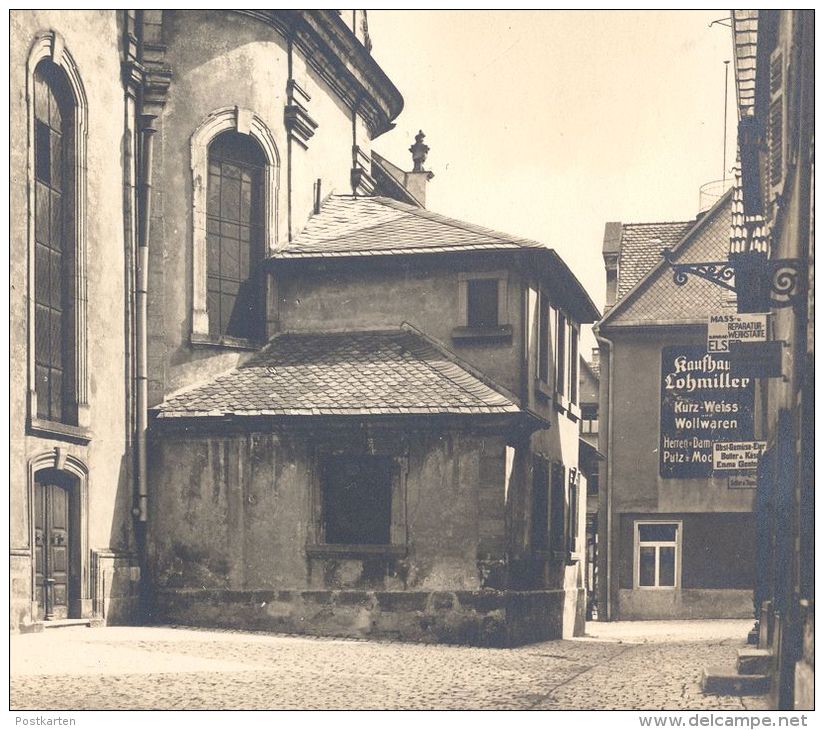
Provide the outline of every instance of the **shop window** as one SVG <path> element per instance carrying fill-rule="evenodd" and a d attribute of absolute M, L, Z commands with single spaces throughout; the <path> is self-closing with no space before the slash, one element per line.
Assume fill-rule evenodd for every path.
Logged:
<path fill-rule="evenodd" d="M 533 466 L 532 505 L 532 546 L 534 551 L 539 552 L 547 551 L 549 547 L 549 481 L 548 466 L 546 460 L 540 457 L 535 459 Z"/>
<path fill-rule="evenodd" d="M 325 543 L 347 545 L 389 545 L 391 532 L 393 460 L 388 456 L 332 456 L 324 459 L 321 468 L 322 524 Z"/>
<path fill-rule="evenodd" d="M 635 522 L 635 554 L 634 587 L 644 589 L 662 589 L 675 588 L 680 585 L 680 568 L 681 522 Z"/>
<path fill-rule="evenodd" d="M 207 307 L 210 337 L 230 337 L 253 340 L 262 338 L 262 321 L 263 285 L 259 268 L 264 255 L 264 224 L 262 198 L 263 178 L 266 162 L 263 152 L 250 136 L 228 130 L 215 138 L 209 148 L 207 208 Z"/>

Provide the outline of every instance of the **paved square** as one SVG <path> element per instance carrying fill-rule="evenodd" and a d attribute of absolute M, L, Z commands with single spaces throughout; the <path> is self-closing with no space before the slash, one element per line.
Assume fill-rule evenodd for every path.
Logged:
<path fill-rule="evenodd" d="M 766 699 L 702 695 L 699 682 L 703 666 L 735 663 L 736 649 L 743 646 L 751 621 L 691 621 L 687 622 L 647 622 L 589 623 L 586 638 L 546 642 L 513 649 L 494 649 L 284 636 L 241 632 L 161 627 L 64 628 L 11 637 L 11 708 L 16 710 L 143 709 L 680 709 L 766 710 Z"/>

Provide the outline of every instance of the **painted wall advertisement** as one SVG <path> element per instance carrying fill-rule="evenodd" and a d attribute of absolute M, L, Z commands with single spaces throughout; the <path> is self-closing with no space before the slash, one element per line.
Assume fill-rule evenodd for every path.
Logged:
<path fill-rule="evenodd" d="M 724 353 L 708 353 L 706 347 L 699 345 L 676 345 L 662 348 L 662 370 L 659 460 L 661 478 L 698 478 L 711 476 L 713 472 L 713 443 L 753 441 L 754 379 L 731 376 L 728 355 Z"/>

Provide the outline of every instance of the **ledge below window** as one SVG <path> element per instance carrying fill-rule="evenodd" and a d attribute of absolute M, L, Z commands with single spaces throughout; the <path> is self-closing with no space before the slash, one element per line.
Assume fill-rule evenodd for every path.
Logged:
<path fill-rule="evenodd" d="M 567 415 L 572 420 L 576 422 L 580 420 L 581 416 L 581 412 L 580 407 L 561 394 L 556 394 L 554 404 L 556 410 Z"/>
<path fill-rule="evenodd" d="M 209 347 L 250 351 L 254 351 L 259 350 L 263 343 L 246 339 L 223 336 L 206 335 L 198 333 L 192 333 L 190 339 L 191 345 L 199 347 Z"/>
<path fill-rule="evenodd" d="M 329 558 L 350 558 L 355 559 L 375 557 L 396 558 L 405 557 L 407 553 L 407 547 L 402 545 L 374 544 L 362 545 L 338 544 L 313 544 L 306 546 L 306 553 L 308 557 Z"/>
<path fill-rule="evenodd" d="M 539 378 L 535 378 L 534 385 L 535 391 L 538 395 L 546 400 L 552 400 L 554 396 L 554 392 L 549 384 Z"/>
<path fill-rule="evenodd" d="M 513 329 L 512 325 L 500 325 L 493 327 L 459 327 L 453 328 L 451 335 L 452 339 L 464 342 L 474 341 L 491 342 L 502 342 L 511 343 L 513 333 Z"/>
<path fill-rule="evenodd" d="M 88 444 L 92 437 L 91 432 L 87 428 L 55 422 L 37 419 L 30 419 L 27 431 L 34 435 L 60 440 L 66 440 L 82 444 Z"/>

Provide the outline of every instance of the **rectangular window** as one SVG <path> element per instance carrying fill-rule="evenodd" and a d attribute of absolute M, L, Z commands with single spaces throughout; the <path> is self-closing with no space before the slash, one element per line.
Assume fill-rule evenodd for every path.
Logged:
<path fill-rule="evenodd" d="M 467 326 L 480 328 L 487 327 L 495 327 L 499 326 L 498 309 L 498 279 L 476 279 L 467 281 Z"/>
<path fill-rule="evenodd" d="M 325 542 L 331 544 L 362 545 L 388 545 L 390 541 L 393 461 L 390 457 L 368 456 L 335 456 L 324 459 L 321 468 L 322 516 Z"/>
<path fill-rule="evenodd" d="M 568 328 L 569 336 L 569 360 L 568 397 L 571 403 L 577 403 L 578 391 L 578 329 L 570 324 Z"/>
<path fill-rule="evenodd" d="M 562 312 L 558 312 L 556 321 L 557 325 L 555 329 L 555 392 L 563 395 L 566 391 L 566 368 L 567 326 L 566 317 Z"/>
<path fill-rule="evenodd" d="M 567 520 L 567 510 L 565 480 L 565 469 L 563 464 L 555 461 L 552 465 L 550 492 L 550 522 L 551 544 L 553 550 L 563 552 L 567 546 L 566 532 Z"/>
<path fill-rule="evenodd" d="M 681 522 L 635 522 L 635 588 L 660 589 L 676 588 L 680 583 L 680 556 Z"/>
<path fill-rule="evenodd" d="M 567 537 L 567 549 L 569 553 L 575 553 L 577 546 L 579 513 L 578 506 L 578 474 L 577 469 L 573 468 L 569 470 L 569 501 L 568 514 Z"/>
<path fill-rule="evenodd" d="M 551 340 L 550 335 L 550 319 L 551 309 L 548 296 L 541 291 L 539 295 L 538 340 L 538 376 L 541 381 L 545 383 L 549 383 L 550 377 L 550 344 Z"/>
<path fill-rule="evenodd" d="M 532 521 L 532 546 L 534 551 L 546 551 L 549 547 L 549 482 L 548 465 L 545 459 L 539 457 L 535 459 L 533 464 Z"/>
<path fill-rule="evenodd" d="M 585 403 L 581 405 L 581 433 L 589 435 L 597 435 L 599 426 L 598 419 L 598 408 L 597 404 L 589 403 Z"/>

